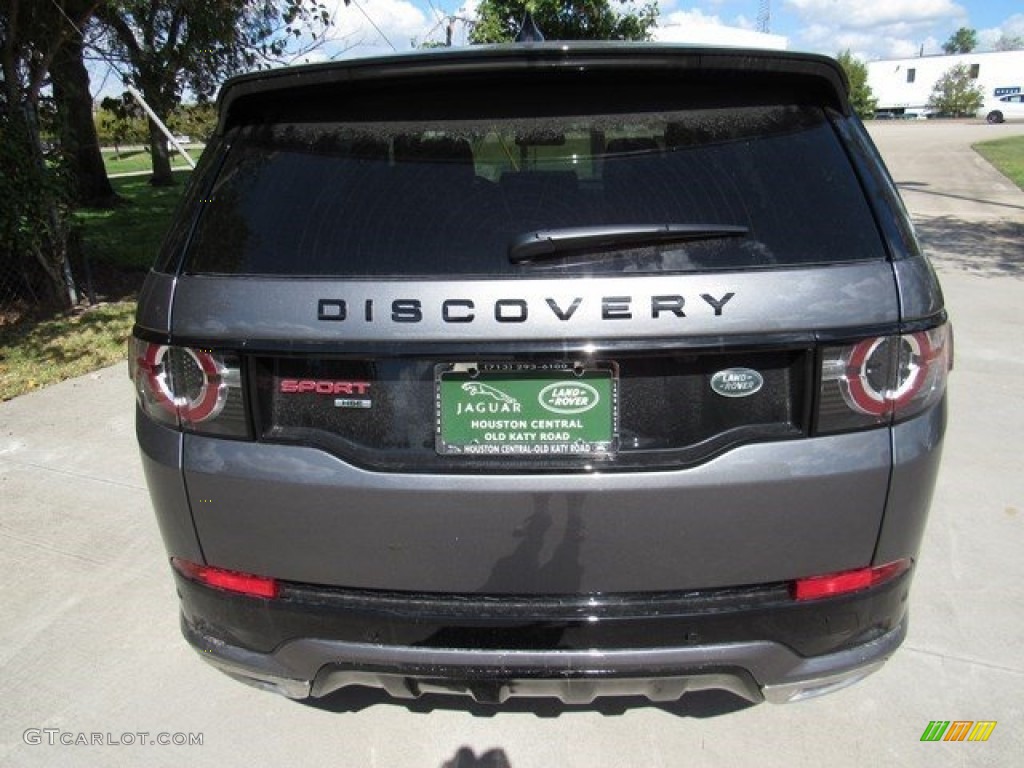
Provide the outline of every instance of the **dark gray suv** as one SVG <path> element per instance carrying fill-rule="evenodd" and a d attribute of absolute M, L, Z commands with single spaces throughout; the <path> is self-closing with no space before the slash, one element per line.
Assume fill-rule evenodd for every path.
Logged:
<path fill-rule="evenodd" d="M 557 43 L 451 50 L 258 73 L 230 81 L 219 98 L 219 123 L 140 299 L 129 362 L 138 397 L 138 436 L 151 495 L 178 588 L 184 634 L 202 657 L 235 677 L 301 699 L 352 685 L 380 686 L 398 697 L 459 691 L 490 702 L 521 694 L 583 703 L 610 693 L 670 701 L 693 689 L 725 689 L 752 701 L 801 699 L 849 684 L 880 666 L 906 635 L 908 592 L 939 463 L 952 342 L 940 290 L 880 158 L 850 106 L 843 71 L 829 58 L 788 53 L 610 44 Z"/>

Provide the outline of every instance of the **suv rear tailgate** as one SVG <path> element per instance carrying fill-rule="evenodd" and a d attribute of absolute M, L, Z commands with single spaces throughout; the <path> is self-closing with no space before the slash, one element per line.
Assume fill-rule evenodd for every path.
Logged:
<path fill-rule="evenodd" d="M 219 566 L 313 584 L 416 592 L 550 594 L 687 590 L 761 583 L 862 566 L 871 560 L 881 520 L 889 478 L 890 450 L 888 429 L 837 436 L 739 447 L 691 471 L 560 475 L 487 475 L 449 476 L 376 473 L 355 468 L 319 450 L 289 446 L 262 446 L 186 435 L 185 474 L 205 558 Z"/>
<path fill-rule="evenodd" d="M 238 80 L 225 95 L 220 130 L 227 151 L 207 181 L 184 249 L 167 255 L 177 275 L 169 343 L 221 350 L 239 358 L 247 421 L 245 441 L 185 434 L 184 471 L 198 535 L 207 561 L 220 566 L 313 584 L 420 592 L 558 594 L 702 589 L 778 580 L 869 564 L 878 537 L 891 471 L 891 431 L 883 426 L 824 437 L 814 420 L 836 404 L 820 388 L 823 346 L 900 332 L 900 309 L 890 250 L 842 132 L 850 119 L 840 70 L 830 61 L 805 57 L 604 49 L 573 55 L 549 46 L 508 68 L 502 52 L 439 57 L 439 69 L 404 70 L 400 60 Z M 502 407 L 541 400 L 550 370 L 559 388 L 578 377 L 603 404 L 597 438 L 531 436 L 542 428 L 498 425 Z M 465 391 L 483 403 L 479 444 L 450 430 L 451 391 Z M 476 455 L 464 448 L 484 443 L 500 452 Z M 499 451 L 513 441 L 522 452 L 511 457 Z"/>
<path fill-rule="evenodd" d="M 186 276 L 179 279 L 173 315 L 174 338 L 244 350 L 257 443 L 185 435 L 185 478 L 204 555 L 219 566 L 308 583 L 392 590 L 553 594 L 701 589 L 791 578 L 870 563 L 881 522 L 891 466 L 890 432 L 886 428 L 826 437 L 809 437 L 818 343 L 871 329 L 898 327 L 898 306 L 891 264 L 879 262 L 810 269 L 590 280 L 568 288 L 565 281 L 393 283 L 377 287 L 363 282 Z M 433 366 L 440 361 L 474 360 L 485 354 L 489 359 L 579 359 L 588 355 L 621 363 L 620 372 L 662 358 L 690 360 L 655 381 L 662 388 L 676 373 L 698 407 L 674 410 L 669 391 L 639 410 L 657 412 L 656 422 L 698 420 L 702 411 L 755 413 L 757 398 L 732 401 L 706 389 L 713 370 L 742 364 L 752 368 L 769 359 L 788 361 L 776 372 L 762 367 L 767 394 L 779 401 L 757 432 L 720 419 L 723 432 L 670 432 L 696 441 L 690 444 L 621 445 L 612 456 L 520 460 L 439 455 L 435 448 Z M 442 320 L 442 296 L 457 297 L 481 308 L 513 295 L 541 309 L 536 322 L 520 323 L 517 338 L 468 345 L 471 333 Z M 369 409 L 332 414 L 334 397 L 310 393 L 290 406 L 279 391 L 282 375 L 309 370 L 332 382 L 357 369 L 378 398 Z M 394 327 L 353 315 L 351 324 L 316 320 L 317 295 L 361 302 L 419 301 L 423 317 L 396 341 Z M 734 295 L 718 314 L 698 297 L 695 311 L 651 319 L 645 297 L 671 293 L 687 297 Z M 635 318 L 610 321 L 599 308 L 604 295 L 637 296 Z M 573 341 L 545 301 L 553 296 L 566 305 L 581 297 Z M 629 434 L 631 387 L 652 387 L 653 378 L 620 376 L 623 435 Z M 384 445 L 357 429 L 341 434 L 347 419 L 365 418 L 375 434 L 406 439 L 401 445 Z M 480 312 L 484 338 L 502 326 L 490 313 Z M 219 327 L 222 307 L 229 306 L 236 328 Z M 305 431 L 289 434 L 286 425 L 305 424 Z M 281 296 L 270 308 L 259 298 Z"/>

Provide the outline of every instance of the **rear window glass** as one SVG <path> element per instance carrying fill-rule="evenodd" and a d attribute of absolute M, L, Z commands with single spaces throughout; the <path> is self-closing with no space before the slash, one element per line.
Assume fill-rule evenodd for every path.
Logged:
<path fill-rule="evenodd" d="M 413 120 L 275 122 L 237 127 L 229 156 L 203 209 L 184 267 L 190 273 L 353 277 L 500 276 L 517 277 L 565 272 L 575 275 L 638 272 L 695 271 L 834 263 L 885 258 L 879 236 L 859 183 L 824 111 L 813 106 L 771 104 L 620 114 L 584 114 Z M 532 233 L 599 227 L 637 228 L 646 225 L 746 229 L 742 235 L 700 237 L 684 242 L 611 242 L 587 240 L 524 264 L 510 258 L 510 244 Z"/>

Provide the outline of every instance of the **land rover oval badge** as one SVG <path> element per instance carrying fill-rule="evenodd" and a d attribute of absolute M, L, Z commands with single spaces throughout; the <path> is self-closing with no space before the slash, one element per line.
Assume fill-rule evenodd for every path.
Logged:
<path fill-rule="evenodd" d="M 764 381 L 762 375 L 755 370 L 747 368 L 730 368 L 715 373 L 711 378 L 710 385 L 714 392 L 722 396 L 732 398 L 738 398 L 750 396 L 756 393 L 762 388 Z"/>

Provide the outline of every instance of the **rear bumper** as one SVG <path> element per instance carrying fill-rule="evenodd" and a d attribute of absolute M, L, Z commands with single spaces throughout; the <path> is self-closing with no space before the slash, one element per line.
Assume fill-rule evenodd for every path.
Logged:
<path fill-rule="evenodd" d="M 638 651 L 598 652 L 489 652 L 383 647 L 360 644 L 309 640 L 293 641 L 272 654 L 259 654 L 226 644 L 183 622 L 185 636 L 207 662 L 239 681 L 295 699 L 320 697 L 349 686 L 380 688 L 399 699 L 417 698 L 424 693 L 465 694 L 480 702 L 500 703 L 512 697 L 551 697 L 568 704 L 587 704 L 602 696 L 642 696 L 652 701 L 674 701 L 687 693 L 703 690 L 724 690 L 752 702 L 786 703 L 828 693 L 850 685 L 877 671 L 902 642 L 906 633 L 906 620 L 895 629 L 862 646 L 807 660 L 778 644 L 766 642 Z M 322 662 L 313 674 L 301 672 L 317 665 Z"/>
<path fill-rule="evenodd" d="M 589 599 L 591 611 L 581 611 L 585 600 L 498 601 L 469 597 L 435 600 L 432 611 L 415 598 L 340 595 L 335 601 L 323 592 L 286 588 L 278 600 L 236 596 L 178 578 L 182 601 L 182 628 L 187 639 L 206 661 L 239 680 L 295 698 L 319 697 L 352 685 L 381 688 L 397 698 L 414 698 L 424 693 L 464 693 L 479 701 L 500 702 L 512 696 L 553 697 L 570 704 L 590 703 L 595 697 L 637 695 L 656 701 L 672 701 L 693 690 L 721 689 L 753 702 L 794 700 L 842 687 L 874 671 L 899 646 L 906 632 L 906 603 L 910 574 L 876 588 L 840 598 L 796 604 L 775 587 L 718 594 Z"/>

